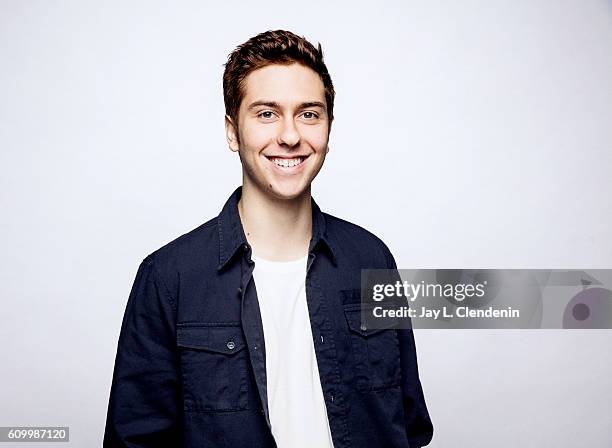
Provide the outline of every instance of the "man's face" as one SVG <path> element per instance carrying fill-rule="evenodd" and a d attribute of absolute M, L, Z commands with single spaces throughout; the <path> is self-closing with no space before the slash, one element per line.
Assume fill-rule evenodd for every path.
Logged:
<path fill-rule="evenodd" d="M 321 168 L 328 150 L 329 122 L 326 107 L 324 86 L 318 74 L 310 68 L 295 63 L 290 65 L 271 65 L 255 70 L 246 77 L 244 84 L 244 96 L 238 112 L 238 129 L 226 115 L 226 132 L 230 150 L 239 152 L 243 168 L 243 181 L 246 186 L 253 187 L 278 199 L 292 199 L 309 190 L 310 184 Z"/>

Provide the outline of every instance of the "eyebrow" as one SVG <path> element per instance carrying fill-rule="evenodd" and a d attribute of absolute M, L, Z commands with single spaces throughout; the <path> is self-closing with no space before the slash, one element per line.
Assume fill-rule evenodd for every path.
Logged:
<path fill-rule="evenodd" d="M 260 106 L 264 106 L 272 108 L 281 109 L 280 104 L 274 101 L 259 100 L 261 101 L 256 101 L 250 104 L 247 109 L 250 110 Z M 327 105 L 319 101 L 308 101 L 299 104 L 298 109 L 301 109 L 313 107 L 319 107 L 325 110 Z"/>

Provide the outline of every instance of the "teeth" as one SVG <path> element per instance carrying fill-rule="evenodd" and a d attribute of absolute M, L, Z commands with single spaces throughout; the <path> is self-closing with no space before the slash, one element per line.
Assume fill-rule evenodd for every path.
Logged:
<path fill-rule="evenodd" d="M 302 157 L 298 157 L 292 159 L 274 158 L 269 159 L 278 166 L 287 168 L 296 166 L 302 163 L 304 159 Z"/>

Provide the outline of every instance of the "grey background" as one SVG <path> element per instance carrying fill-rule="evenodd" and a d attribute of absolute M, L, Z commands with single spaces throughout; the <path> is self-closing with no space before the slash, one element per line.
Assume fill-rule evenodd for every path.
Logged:
<path fill-rule="evenodd" d="M 70 447 L 100 447 L 118 333 L 129 290 L 141 258 L 216 214 L 240 180 L 240 164 L 224 142 L 221 73 L 228 52 L 249 37 L 266 29 L 286 28 L 322 43 L 338 94 L 328 159 L 313 188 L 321 209 L 360 224 L 379 235 L 390 246 L 401 268 L 612 268 L 611 211 L 612 125 L 612 7 L 609 1 L 540 1 L 304 2 L 112 2 L 0 1 L 0 206 L 1 282 L 0 425 L 70 425 Z M 612 334 L 608 331 L 428 331 L 416 333 L 422 383 L 435 427 L 434 447 L 607 447 L 611 446 Z"/>

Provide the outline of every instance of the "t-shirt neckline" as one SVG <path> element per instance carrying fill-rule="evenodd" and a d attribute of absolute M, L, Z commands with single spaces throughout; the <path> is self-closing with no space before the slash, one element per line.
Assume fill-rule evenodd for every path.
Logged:
<path fill-rule="evenodd" d="M 295 260 L 285 261 L 274 261 L 268 260 L 252 254 L 251 258 L 255 263 L 255 269 L 269 271 L 285 273 L 290 272 L 297 272 L 303 270 L 305 266 L 308 255 L 306 255 L 300 258 Z"/>

